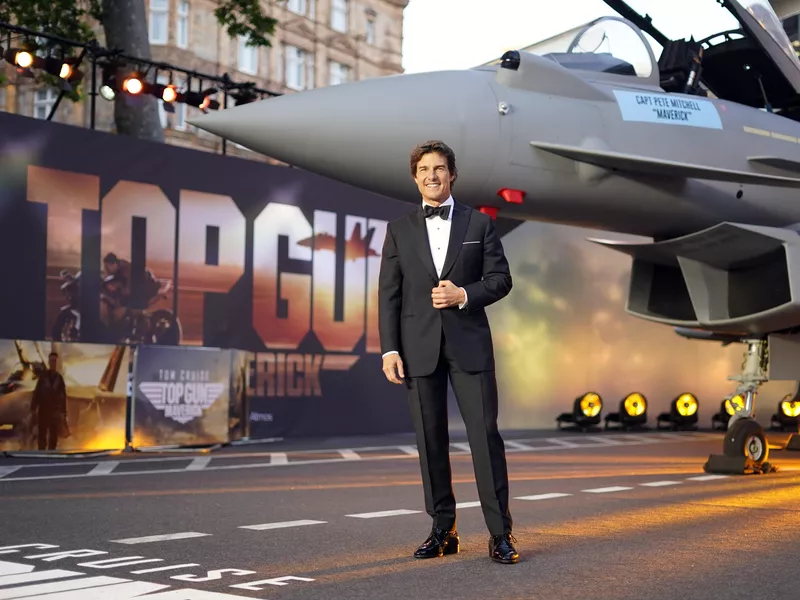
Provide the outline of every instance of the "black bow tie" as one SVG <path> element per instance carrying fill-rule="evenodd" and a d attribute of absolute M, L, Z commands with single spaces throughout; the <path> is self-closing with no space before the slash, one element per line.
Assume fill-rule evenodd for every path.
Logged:
<path fill-rule="evenodd" d="M 425 205 L 423 209 L 424 215 L 426 219 L 438 216 L 447 221 L 449 215 L 450 209 L 450 205 L 444 206 L 434 207 L 429 205 Z"/>

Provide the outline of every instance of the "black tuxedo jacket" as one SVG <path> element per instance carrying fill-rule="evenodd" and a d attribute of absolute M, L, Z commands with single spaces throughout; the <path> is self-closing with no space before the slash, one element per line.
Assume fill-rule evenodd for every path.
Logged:
<path fill-rule="evenodd" d="M 406 377 L 417 377 L 431 374 L 437 366 L 443 330 L 460 368 L 468 372 L 494 370 L 494 354 L 491 333 L 485 307 L 505 297 L 513 287 L 509 266 L 491 217 L 457 202 L 453 206 L 450 239 L 441 277 L 437 276 L 431 253 L 422 207 L 388 224 L 382 254 L 379 281 L 379 328 L 382 353 L 398 351 L 403 361 Z M 434 309 L 431 295 L 440 280 L 449 280 L 466 291 L 468 303 L 463 310 L 457 306 L 445 309 Z"/>

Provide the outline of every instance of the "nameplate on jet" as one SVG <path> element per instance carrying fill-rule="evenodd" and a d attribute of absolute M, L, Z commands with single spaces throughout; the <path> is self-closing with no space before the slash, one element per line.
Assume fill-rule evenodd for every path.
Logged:
<path fill-rule="evenodd" d="M 722 129 L 722 124 L 718 111 L 711 101 L 692 97 L 645 93 L 629 91 L 614 90 L 623 120 L 627 121 L 646 122 L 670 125 L 678 125 L 714 129 Z"/>

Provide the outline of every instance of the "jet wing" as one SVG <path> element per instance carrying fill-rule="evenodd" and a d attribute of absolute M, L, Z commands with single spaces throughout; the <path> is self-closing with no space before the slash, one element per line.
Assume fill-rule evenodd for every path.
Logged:
<path fill-rule="evenodd" d="M 531 146 L 566 158 L 612 170 L 634 174 L 653 175 L 680 178 L 690 178 L 779 187 L 800 187 L 800 173 L 795 177 L 780 176 L 717 168 L 610 151 L 584 148 L 566 145 L 532 141 Z"/>
<path fill-rule="evenodd" d="M 782 157 L 766 156 L 754 156 L 752 157 L 748 157 L 748 161 L 753 164 L 760 165 L 800 174 L 800 162 Z"/>

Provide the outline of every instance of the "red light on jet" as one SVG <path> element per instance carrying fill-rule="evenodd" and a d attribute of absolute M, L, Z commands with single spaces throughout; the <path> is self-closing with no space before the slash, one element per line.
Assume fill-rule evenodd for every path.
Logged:
<path fill-rule="evenodd" d="M 479 211 L 490 216 L 493 220 L 497 218 L 498 209 L 494 207 L 479 207 Z"/>
<path fill-rule="evenodd" d="M 496 193 L 503 198 L 506 202 L 510 203 L 519 204 L 523 203 L 523 200 L 525 195 L 524 191 L 506 188 L 502 188 Z"/>

